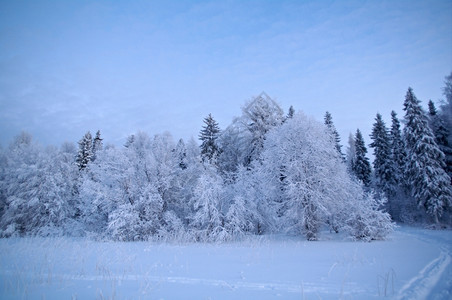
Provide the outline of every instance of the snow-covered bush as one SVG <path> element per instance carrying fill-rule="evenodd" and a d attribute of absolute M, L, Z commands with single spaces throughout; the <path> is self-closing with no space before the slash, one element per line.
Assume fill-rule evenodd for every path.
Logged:
<path fill-rule="evenodd" d="M 372 192 L 362 192 L 359 186 L 355 186 L 356 194 L 356 200 L 349 204 L 352 205 L 344 216 L 346 217 L 345 223 L 341 223 L 342 229 L 348 233 L 352 239 L 366 241 L 377 240 L 381 240 L 394 230 L 395 224 L 391 222 L 390 214 L 382 210 L 387 199 L 383 198 L 377 199 Z"/>

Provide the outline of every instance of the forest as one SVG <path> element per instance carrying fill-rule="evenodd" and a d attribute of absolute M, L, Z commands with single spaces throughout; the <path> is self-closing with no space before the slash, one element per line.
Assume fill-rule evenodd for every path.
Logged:
<path fill-rule="evenodd" d="M 370 137 L 374 158 L 371 165 L 361 130 L 351 135 L 344 151 L 330 113 L 326 112 L 324 122 L 317 121 L 290 107 L 287 115 L 276 102 L 264 93 L 248 101 L 242 108 L 242 114 L 234 119 L 225 129 L 220 129 L 212 114 L 205 117 L 199 136 L 200 143 L 194 139 L 175 141 L 170 133 L 151 135 L 140 131 L 128 137 L 127 142 L 121 147 L 104 144 L 100 131 L 93 135 L 88 131 L 77 144 L 65 143 L 60 147 L 43 147 L 26 132 L 20 133 L 9 146 L 0 150 L 0 236 L 85 236 L 123 241 L 152 240 L 168 240 L 202 242 L 219 242 L 240 239 L 248 235 L 279 233 L 303 236 L 308 240 L 317 240 L 323 229 L 345 233 L 350 239 L 367 241 L 383 239 L 393 230 L 396 221 L 411 224 L 427 224 L 432 228 L 451 227 L 452 191 L 451 187 L 452 165 L 452 74 L 446 77 L 444 92 L 446 99 L 438 109 L 431 100 L 426 111 L 410 87 L 407 91 L 403 104 L 405 115 L 401 121 L 393 110 L 389 129 L 380 113 L 376 115 Z"/>

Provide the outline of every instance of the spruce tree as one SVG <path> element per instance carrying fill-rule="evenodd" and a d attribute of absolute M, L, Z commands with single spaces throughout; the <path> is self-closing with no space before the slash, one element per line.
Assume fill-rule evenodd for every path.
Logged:
<path fill-rule="evenodd" d="M 444 170 L 444 154 L 439 148 L 435 140 L 433 133 L 428 124 L 427 117 L 420 104 L 420 102 L 415 96 L 411 88 L 409 88 L 406 95 L 404 104 L 405 118 L 404 138 L 407 152 L 407 159 L 405 167 L 405 181 L 409 186 L 411 194 L 419 207 L 423 207 L 432 218 L 435 223 L 439 223 L 439 218 L 442 214 L 444 209 L 451 207 L 452 193 L 450 186 L 450 178 Z"/>
<path fill-rule="evenodd" d="M 293 118 L 295 111 L 292 105 L 291 105 L 288 112 L 287 119 L 289 119 Z"/>
<path fill-rule="evenodd" d="M 435 137 L 435 140 L 438 145 L 440 149 L 445 155 L 445 171 L 448 173 L 449 177 L 452 177 L 452 148 L 448 140 L 450 132 L 446 125 L 444 120 L 438 112 L 433 102 L 430 100 L 428 104 L 429 112 L 429 125 L 432 130 Z"/>
<path fill-rule="evenodd" d="M 333 123 L 332 119 L 332 115 L 327 111 L 325 114 L 324 119 L 324 123 L 327 127 L 335 142 L 335 146 L 339 154 L 343 161 L 345 161 L 345 157 L 341 150 L 342 146 L 340 143 L 340 137 Z"/>
<path fill-rule="evenodd" d="M 389 197 L 395 195 L 394 172 L 394 167 L 392 161 L 391 149 L 388 131 L 380 113 L 377 113 L 374 125 L 373 124 L 372 132 L 370 136 L 373 141 L 370 145 L 370 147 L 374 148 L 374 156 L 375 158 L 373 162 L 375 178 L 375 184 L 378 190 L 382 192 Z"/>
<path fill-rule="evenodd" d="M 201 157 L 204 162 L 208 162 L 214 164 L 216 163 L 216 160 L 220 152 L 220 149 L 218 145 L 217 140 L 219 136 L 220 131 L 218 123 L 214 120 L 210 113 L 204 120 L 205 124 L 199 134 L 199 138 L 202 142 L 201 147 L 200 145 L 201 151 Z"/>
<path fill-rule="evenodd" d="M 79 169 L 80 170 L 81 170 L 85 169 L 90 161 L 92 160 L 93 154 L 92 150 L 93 142 L 92 136 L 90 132 L 88 131 L 78 143 L 79 145 L 79 150 L 76 159 L 76 163 Z"/>
<path fill-rule="evenodd" d="M 439 115 L 441 119 L 443 124 L 447 130 L 448 134 L 446 138 L 448 144 L 451 149 L 452 147 L 452 71 L 450 75 L 446 76 L 445 81 L 445 86 L 443 89 L 443 93 L 446 99 L 441 106 L 440 109 Z M 452 179 L 452 154 L 445 150 L 446 158 L 447 172 Z"/>
<path fill-rule="evenodd" d="M 295 111 L 292 105 L 291 105 L 288 111 L 288 113 L 286 117 L 284 118 L 282 123 L 284 123 L 289 120 L 292 119 L 295 113 Z"/>
<path fill-rule="evenodd" d="M 100 136 L 100 130 L 98 130 L 94 139 L 93 138 L 92 151 L 92 161 L 94 161 L 95 160 L 97 156 L 97 152 L 103 149 L 103 140 Z"/>
<path fill-rule="evenodd" d="M 393 164 L 394 176 L 394 184 L 397 186 L 403 183 L 403 176 L 405 160 L 406 155 L 405 152 L 405 148 L 402 136 L 400 121 L 398 120 L 396 112 L 392 110 L 391 114 L 391 118 L 392 122 L 391 129 L 389 137 L 390 137 L 390 144 L 392 160 Z"/>
<path fill-rule="evenodd" d="M 361 131 L 357 129 L 355 137 L 355 162 L 352 169 L 354 174 L 358 180 L 362 181 L 363 184 L 368 187 L 370 183 L 371 170 L 371 166 L 369 160 L 366 156 L 367 150 Z"/>

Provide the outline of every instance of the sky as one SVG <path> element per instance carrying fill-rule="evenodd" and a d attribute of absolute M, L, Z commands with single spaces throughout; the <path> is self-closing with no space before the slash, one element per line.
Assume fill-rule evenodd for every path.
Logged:
<path fill-rule="evenodd" d="M 57 146 L 66 141 L 77 143 L 88 130 L 94 133 L 99 129 L 106 143 L 122 145 L 127 136 L 140 130 L 152 135 L 168 131 L 177 139 L 197 138 L 205 118 L 210 112 L 223 130 L 239 115 L 245 102 L 264 91 L 279 103 L 286 113 L 290 106 L 322 122 L 326 111 L 330 112 L 345 147 L 349 136 L 359 127 L 370 144 L 369 134 L 377 112 L 381 113 L 389 127 L 392 109 L 403 119 L 403 102 L 409 85 L 425 107 L 429 98 L 438 104 L 443 97 L 444 78 L 452 72 L 452 1 L 282 1 L 26 1 L 0 0 L 0 144 L 6 146 L 22 131 L 28 131 L 40 144 Z"/>

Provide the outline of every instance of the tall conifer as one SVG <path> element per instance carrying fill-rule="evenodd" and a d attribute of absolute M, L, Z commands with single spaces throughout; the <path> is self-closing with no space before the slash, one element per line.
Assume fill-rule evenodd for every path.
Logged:
<path fill-rule="evenodd" d="M 404 104 L 405 118 L 404 138 L 407 152 L 407 159 L 405 167 L 405 182 L 407 183 L 413 197 L 419 207 L 423 207 L 432 218 L 435 223 L 439 223 L 439 218 L 442 214 L 445 208 L 451 207 L 452 193 L 450 186 L 450 178 L 444 170 L 444 154 L 439 148 L 435 140 L 433 133 L 428 124 L 427 117 L 420 104 L 420 102 L 415 96 L 411 88 L 409 88 L 406 95 Z"/>
<path fill-rule="evenodd" d="M 202 141 L 201 148 L 201 157 L 204 162 L 215 163 L 216 160 L 220 152 L 220 149 L 218 145 L 217 140 L 219 136 L 220 131 L 218 123 L 214 120 L 210 113 L 204 120 L 205 125 L 203 127 L 199 135 L 199 139 Z"/>
<path fill-rule="evenodd" d="M 367 150 L 361 131 L 357 129 L 355 137 L 355 162 L 352 169 L 355 176 L 361 181 L 362 181 L 365 186 L 369 186 L 370 182 L 371 170 L 371 166 L 369 160 L 366 156 Z"/>
<path fill-rule="evenodd" d="M 374 150 L 374 154 L 375 158 L 373 162 L 375 177 L 375 184 L 378 190 L 382 191 L 387 197 L 395 195 L 394 172 L 394 167 L 392 161 L 393 161 L 391 153 L 390 142 L 387 128 L 382 118 L 381 114 L 377 113 L 375 121 L 370 138 L 374 141 L 370 145 Z"/>
<path fill-rule="evenodd" d="M 325 114 L 324 119 L 324 124 L 326 125 L 330 132 L 335 142 L 335 146 L 339 154 L 343 161 L 345 161 L 345 156 L 342 152 L 342 146 L 340 143 L 340 137 L 333 123 L 332 119 L 332 115 L 327 111 Z"/>

